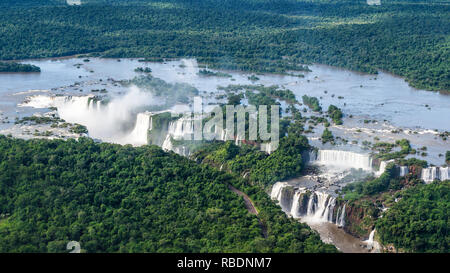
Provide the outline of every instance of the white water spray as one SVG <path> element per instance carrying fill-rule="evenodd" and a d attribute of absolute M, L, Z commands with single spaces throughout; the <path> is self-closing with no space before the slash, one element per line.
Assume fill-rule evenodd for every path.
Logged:
<path fill-rule="evenodd" d="M 318 191 L 310 191 L 305 188 L 299 188 L 295 189 L 286 182 L 278 182 L 273 185 L 271 193 L 271 198 L 278 201 L 283 210 L 295 218 L 300 218 L 308 222 L 330 222 L 342 227 L 345 225 L 345 211 L 346 207 L 345 204 L 341 207 L 336 207 L 336 198 L 324 192 Z M 293 191 L 283 190 L 290 187 L 291 187 L 295 194 L 286 194 Z"/>
<path fill-rule="evenodd" d="M 310 161 L 319 164 L 328 166 L 332 166 L 340 168 L 349 169 L 353 168 L 356 169 L 361 169 L 369 171 L 372 171 L 372 159 L 370 155 L 357 153 L 348 151 L 334 150 L 319 150 L 316 158 L 313 158 L 313 155 L 310 155 Z"/>
<path fill-rule="evenodd" d="M 435 180 L 439 180 L 441 181 L 448 180 L 450 176 L 450 171 L 449 167 L 430 167 L 422 169 L 421 175 L 421 179 L 426 183 L 430 183 L 434 181 Z"/>
<path fill-rule="evenodd" d="M 146 131 L 145 127 L 149 128 L 150 124 L 145 121 L 143 116 L 137 117 L 136 109 L 143 108 L 157 104 L 149 92 L 144 92 L 135 87 L 131 87 L 128 93 L 122 96 L 115 97 L 108 103 L 104 105 L 94 95 L 82 96 L 50 96 L 40 95 L 28 97 L 24 103 L 18 106 L 26 107 L 43 108 L 56 107 L 60 117 L 70 123 L 77 123 L 86 126 L 89 132 L 90 137 L 113 143 L 139 145 L 146 144 L 144 140 Z M 129 127 L 136 119 L 136 124 L 134 128 Z"/>

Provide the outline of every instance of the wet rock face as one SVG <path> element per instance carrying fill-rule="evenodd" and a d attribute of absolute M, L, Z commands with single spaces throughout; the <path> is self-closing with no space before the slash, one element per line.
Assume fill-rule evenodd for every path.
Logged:
<path fill-rule="evenodd" d="M 361 204 L 357 202 L 352 202 L 347 205 L 346 211 L 345 222 L 344 230 L 348 233 L 356 237 L 358 237 L 364 240 L 368 238 L 370 233 L 373 229 L 375 222 L 376 218 L 372 216 L 378 211 L 374 204 Z"/>
<path fill-rule="evenodd" d="M 285 187 L 282 189 L 281 200 L 281 206 L 284 210 L 289 211 L 291 210 L 293 203 L 293 199 L 295 192 L 294 188 L 292 187 Z"/>
<path fill-rule="evenodd" d="M 336 224 L 337 226 L 342 228 L 343 227 L 345 226 L 347 217 L 347 203 L 342 200 L 336 200 L 336 204 L 332 212 L 332 222 Z"/>
<path fill-rule="evenodd" d="M 311 192 L 304 192 L 306 193 L 302 193 L 299 198 L 299 207 L 298 214 L 301 215 L 306 215 L 308 210 L 308 205 L 311 194 Z"/>

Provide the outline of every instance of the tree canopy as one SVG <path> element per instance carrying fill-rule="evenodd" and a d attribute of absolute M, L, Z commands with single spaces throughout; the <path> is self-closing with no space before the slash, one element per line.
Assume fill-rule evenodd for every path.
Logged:
<path fill-rule="evenodd" d="M 319 236 L 305 225 L 288 218 L 270 199 L 262 189 L 245 184 L 242 180 L 204 165 L 200 165 L 176 154 L 164 152 L 156 146 L 135 147 L 95 142 L 86 138 L 64 140 L 21 140 L 0 136 L 0 252 L 64 252 L 68 241 L 79 241 L 84 252 L 336 252 L 335 247 L 321 243 Z M 228 189 L 229 184 L 245 190 L 253 199 L 259 211 L 259 219 L 246 211 L 243 199 Z M 263 223 L 267 232 L 266 238 L 258 221 Z"/>

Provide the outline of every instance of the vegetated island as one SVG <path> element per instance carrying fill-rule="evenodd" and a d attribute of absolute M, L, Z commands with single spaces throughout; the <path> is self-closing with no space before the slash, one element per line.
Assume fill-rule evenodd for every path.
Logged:
<path fill-rule="evenodd" d="M 41 72 L 41 71 L 40 67 L 34 65 L 28 64 L 24 64 L 13 62 L 0 62 L 0 72 L 19 72 L 23 73 L 36 72 Z"/>

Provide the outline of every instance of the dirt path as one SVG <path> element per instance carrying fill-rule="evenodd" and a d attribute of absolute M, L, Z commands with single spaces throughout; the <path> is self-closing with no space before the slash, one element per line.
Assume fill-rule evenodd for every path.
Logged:
<path fill-rule="evenodd" d="M 228 188 L 232 191 L 238 195 L 243 197 L 244 199 L 245 206 L 250 213 L 256 215 L 257 217 L 258 213 L 258 212 L 252 200 L 243 192 L 237 189 L 231 185 L 228 185 Z M 258 217 L 258 219 L 264 238 L 268 238 L 267 229 L 266 227 L 262 222 Z"/>
<path fill-rule="evenodd" d="M 246 194 L 241 191 L 230 185 L 228 185 L 228 188 L 232 191 L 238 195 L 243 197 L 244 199 L 245 205 L 247 209 L 251 214 L 258 215 L 258 210 L 257 212 L 256 208 L 250 198 Z"/>

